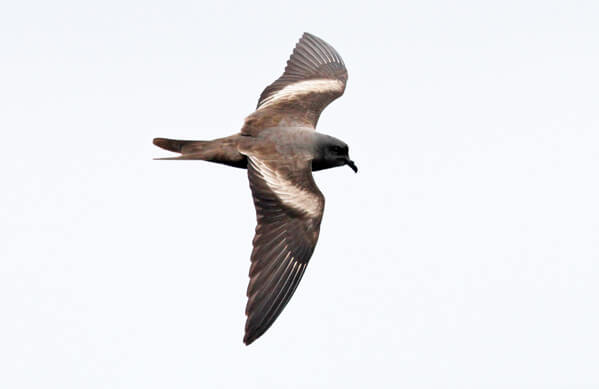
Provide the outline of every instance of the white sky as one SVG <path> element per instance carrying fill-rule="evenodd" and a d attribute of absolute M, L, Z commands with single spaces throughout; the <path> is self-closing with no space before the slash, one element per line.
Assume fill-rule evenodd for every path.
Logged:
<path fill-rule="evenodd" d="M 599 180 L 599 2 L 508 1 L 490 5 L 475 1 L 370 3 L 320 2 L 107 1 L 99 3 L 57 1 L 4 2 L 0 7 L 0 128 L 2 145 L 0 207 L 0 388 L 401 388 L 595 388 L 599 386 Z M 255 215 L 245 172 L 202 162 L 161 162 L 151 158 L 168 155 L 150 144 L 153 137 L 209 139 L 236 133 L 264 87 L 279 76 L 292 49 L 304 30 L 331 42 L 345 60 L 350 76 L 346 94 L 324 111 L 318 129 L 347 141 L 361 172 L 340 168 L 314 175 L 327 200 L 320 241 L 296 295 L 271 329 L 250 347 L 242 345 L 246 285 Z"/>

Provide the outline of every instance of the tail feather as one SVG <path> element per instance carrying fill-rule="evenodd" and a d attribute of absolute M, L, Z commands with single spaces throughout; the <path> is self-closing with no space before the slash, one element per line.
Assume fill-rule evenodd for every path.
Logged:
<path fill-rule="evenodd" d="M 193 153 L 189 154 L 184 154 L 174 157 L 168 157 L 152 158 L 155 160 L 201 160 L 212 161 L 211 159 L 208 159 L 206 155 L 202 153 Z"/>
<path fill-rule="evenodd" d="M 154 138 L 153 143 L 157 146 L 169 151 L 176 152 L 183 154 L 188 154 L 200 151 L 203 147 L 205 145 L 210 142 L 204 141 L 180 140 L 161 138 Z"/>
<path fill-rule="evenodd" d="M 156 158 L 162 160 L 204 160 L 240 168 L 247 168 L 247 158 L 238 151 L 237 146 L 239 140 L 241 136 L 238 134 L 229 137 L 217 139 L 210 141 L 184 140 L 179 140 L 163 138 L 153 138 L 153 144 L 159 147 L 169 151 L 180 153 L 182 155 L 176 157 Z"/>

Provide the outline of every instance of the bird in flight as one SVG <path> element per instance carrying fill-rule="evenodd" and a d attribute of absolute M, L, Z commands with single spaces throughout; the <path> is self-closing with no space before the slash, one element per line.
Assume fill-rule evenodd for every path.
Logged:
<path fill-rule="evenodd" d="M 177 140 L 156 137 L 152 142 L 161 148 L 182 154 L 175 157 L 158 159 L 183 160 L 202 160 L 247 169 L 249 181 L 257 216 L 248 286 L 244 343 L 249 345 L 267 331 L 285 307 L 295 291 L 305 271 L 318 239 L 325 201 L 313 178 L 311 172 L 346 165 L 357 173 L 357 167 L 349 157 L 347 144 L 338 139 L 314 131 L 320 114 L 327 105 L 344 93 L 348 74 L 342 59 L 333 47 L 312 34 L 304 33 L 295 48 L 282 75 L 261 93 L 256 110 L 246 118 L 240 133 L 209 141 Z"/>

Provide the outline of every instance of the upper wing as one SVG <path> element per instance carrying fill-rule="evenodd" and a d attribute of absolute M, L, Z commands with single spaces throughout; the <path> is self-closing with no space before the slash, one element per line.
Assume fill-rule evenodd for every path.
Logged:
<path fill-rule="evenodd" d="M 334 48 L 319 38 L 308 33 L 304 33 L 294 50 L 289 60 L 282 76 L 266 88 L 261 94 L 256 111 L 247 118 L 242 132 L 252 134 L 262 128 L 271 127 L 282 124 L 307 126 L 315 128 L 319 117 L 323 109 L 335 99 L 341 96 L 344 92 L 348 75 L 343 61 Z"/>
<path fill-rule="evenodd" d="M 248 300 L 246 308 L 247 319 L 245 329 L 244 343 L 249 344 L 259 337 L 270 327 L 289 301 L 301 279 L 317 242 L 324 206 L 324 197 L 316 186 L 311 174 L 311 166 L 307 163 L 298 169 L 297 162 L 263 161 L 253 156 L 248 156 L 248 175 L 257 215 L 257 224 L 251 257 L 250 280 L 247 292 Z"/>

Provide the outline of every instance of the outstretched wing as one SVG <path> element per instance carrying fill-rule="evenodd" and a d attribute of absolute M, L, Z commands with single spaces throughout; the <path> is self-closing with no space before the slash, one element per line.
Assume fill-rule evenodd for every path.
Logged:
<path fill-rule="evenodd" d="M 261 94 L 256 111 L 247 118 L 242 132 L 249 134 L 254 134 L 262 128 L 284 125 L 306 126 L 315 128 L 320 114 L 327 105 L 343 94 L 348 76 L 345 66 L 341 58 L 334 48 L 321 39 L 308 33 L 304 33 L 294 50 L 289 60 L 282 76 L 266 88 Z"/>
<path fill-rule="evenodd" d="M 262 335 L 272 324 L 283 310 L 299 284 L 317 242 L 324 206 L 324 197 L 317 187 L 312 177 L 310 164 L 306 163 L 298 169 L 297 162 L 263 161 L 253 156 L 248 156 L 248 175 L 257 215 L 257 224 L 251 257 L 250 280 L 247 292 L 248 300 L 246 308 L 247 319 L 245 329 L 244 343 L 249 344 Z"/>

